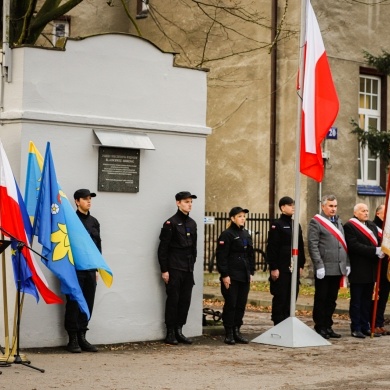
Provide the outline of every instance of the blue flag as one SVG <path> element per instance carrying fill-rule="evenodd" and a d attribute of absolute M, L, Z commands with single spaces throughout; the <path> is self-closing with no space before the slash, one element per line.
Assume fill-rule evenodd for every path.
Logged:
<path fill-rule="evenodd" d="M 113 275 L 111 270 L 108 266 L 100 252 L 74 210 L 68 199 L 58 184 L 60 191 L 61 201 L 63 206 L 69 241 L 73 258 L 74 264 L 77 270 L 83 270 L 98 269 L 101 277 L 107 287 L 111 286 L 113 279 Z M 30 218 L 33 222 L 35 213 L 42 173 L 43 159 L 39 151 L 35 146 L 33 142 L 30 141 L 29 149 L 25 195 L 25 199 Z"/>
<path fill-rule="evenodd" d="M 20 291 L 25 293 L 29 293 L 35 297 L 37 302 L 39 301 L 39 296 L 35 284 L 32 279 L 32 272 L 28 266 L 26 258 L 24 256 L 23 251 L 18 249 L 18 241 L 12 238 L 11 239 L 11 255 L 14 274 L 15 282 L 18 288 L 18 279 L 20 282 Z M 20 192 L 19 187 L 15 184 L 16 187 L 17 197 L 20 209 L 20 213 L 23 220 L 26 236 L 28 240 L 25 245 L 29 245 L 31 243 L 32 233 L 32 228 L 30 220 L 27 214 L 27 211 Z"/>
<path fill-rule="evenodd" d="M 45 264 L 57 277 L 61 283 L 61 293 L 69 295 L 70 299 L 78 302 L 80 310 L 90 317 L 89 310 L 78 281 L 68 232 L 68 228 L 65 216 L 63 199 L 60 193 L 50 147 L 50 143 L 47 144 L 44 163 L 34 222 L 34 234 L 38 236 L 38 240 L 42 247 L 42 255 L 48 260 L 42 260 Z"/>
<path fill-rule="evenodd" d="M 32 141 L 30 141 L 29 146 L 28 162 L 27 167 L 26 182 L 25 191 L 25 195 L 24 199 L 28 214 L 30 218 L 32 224 L 33 224 L 40 185 L 43 166 L 43 157 L 37 149 Z"/>
<path fill-rule="evenodd" d="M 106 263 L 103 257 L 79 218 L 73 209 L 67 198 L 63 197 L 62 199 L 62 203 L 65 216 L 69 240 L 73 256 L 75 266 L 77 270 L 83 270 L 98 269 L 98 270 L 103 281 L 107 287 L 111 286 L 113 278 L 112 272 Z M 64 196 L 65 194 L 61 192 L 61 195 Z"/>

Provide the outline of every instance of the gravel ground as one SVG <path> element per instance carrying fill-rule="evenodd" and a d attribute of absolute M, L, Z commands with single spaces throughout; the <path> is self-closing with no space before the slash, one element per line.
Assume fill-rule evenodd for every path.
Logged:
<path fill-rule="evenodd" d="M 349 331 L 349 323 L 345 316 L 338 316 L 335 321 L 334 329 L 343 335 L 341 339 L 333 340 L 330 346 L 300 348 L 288 348 L 252 343 L 245 345 L 228 346 L 224 344 L 222 334 L 206 334 L 197 338 L 192 346 L 169 346 L 159 342 L 136 343 L 108 346 L 99 346 L 99 353 L 68 354 L 63 348 L 22 351 L 34 366 L 44 369 L 44 373 L 17 363 L 1 368 L 0 389 L 12 389 L 35 390 L 72 388 L 76 390 L 93 389 L 159 389 L 163 390 L 204 389 L 245 389 L 270 389 L 301 390 L 324 389 L 390 389 L 390 365 L 389 360 L 390 336 L 360 340 L 352 338 Z M 269 313 L 254 311 L 247 311 L 242 332 L 251 340 L 272 327 Z M 313 324 L 308 312 L 299 318 L 311 328 Z"/>

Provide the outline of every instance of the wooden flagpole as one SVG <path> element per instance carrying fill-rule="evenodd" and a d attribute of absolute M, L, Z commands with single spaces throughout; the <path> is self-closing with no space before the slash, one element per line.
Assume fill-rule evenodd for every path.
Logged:
<path fill-rule="evenodd" d="M 377 308 L 378 304 L 379 293 L 379 289 L 381 274 L 382 263 L 383 259 L 379 258 L 377 269 L 377 274 L 375 287 L 374 292 L 374 302 L 372 315 L 371 322 L 371 338 L 373 338 L 374 337 L 376 321 Z M 386 192 L 385 209 L 384 217 L 382 225 L 382 230 L 383 232 L 385 226 L 388 208 L 389 193 L 390 187 L 390 169 L 389 172 Z M 383 235 L 382 237 L 382 242 L 383 240 Z"/>
<path fill-rule="evenodd" d="M 9 355 L 10 350 L 9 341 L 8 311 L 8 305 L 7 286 L 6 271 L 5 252 L 3 252 L 2 255 L 2 280 L 3 302 L 3 308 L 4 328 L 5 342 L 3 355 L 4 356 L 0 357 L 0 361 L 2 361 L 6 360 Z M 3 234 L 2 236 L 1 234 L 2 239 L 4 238 Z"/>

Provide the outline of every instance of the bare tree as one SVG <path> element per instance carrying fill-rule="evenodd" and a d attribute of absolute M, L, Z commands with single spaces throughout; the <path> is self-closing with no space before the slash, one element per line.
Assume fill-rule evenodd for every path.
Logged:
<path fill-rule="evenodd" d="M 175 9 L 179 12 L 167 12 L 167 8 L 162 2 L 150 3 L 150 15 L 156 27 L 169 45 L 172 50 L 180 53 L 181 61 L 188 66 L 203 67 L 215 62 L 224 60 L 230 57 L 245 55 L 264 49 L 270 50 L 275 42 L 263 41 L 260 37 L 268 36 L 263 31 L 271 29 L 271 21 L 265 16 L 269 11 L 270 6 L 265 9 L 260 10 L 254 1 L 242 0 L 175 0 L 171 6 L 170 10 Z M 285 0 L 283 14 L 280 18 L 277 30 L 276 40 L 287 39 L 298 32 L 285 27 L 285 17 L 288 7 L 288 0 Z"/>

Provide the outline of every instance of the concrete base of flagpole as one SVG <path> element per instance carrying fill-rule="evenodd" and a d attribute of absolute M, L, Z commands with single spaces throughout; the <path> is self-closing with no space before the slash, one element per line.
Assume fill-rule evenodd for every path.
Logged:
<path fill-rule="evenodd" d="M 331 345 L 332 344 L 318 334 L 312 329 L 295 317 L 290 317 L 285 320 L 254 339 L 251 342 L 278 346 L 295 348 L 302 347 L 325 346 Z"/>

